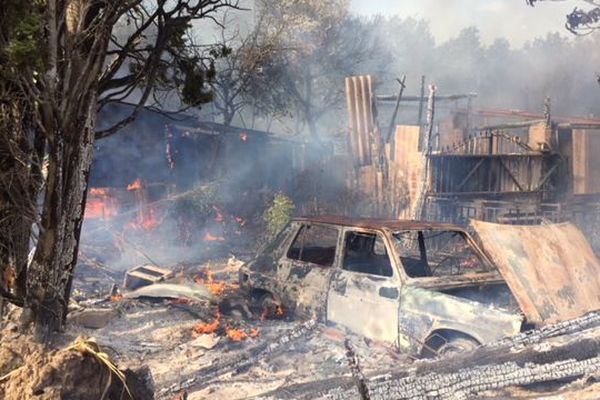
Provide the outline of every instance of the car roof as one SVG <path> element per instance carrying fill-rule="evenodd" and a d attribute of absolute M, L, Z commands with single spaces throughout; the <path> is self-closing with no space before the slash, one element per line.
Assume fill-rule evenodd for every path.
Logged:
<path fill-rule="evenodd" d="M 295 221 L 343 226 L 350 227 L 357 227 L 369 229 L 376 229 L 387 228 L 391 230 L 444 230 L 465 231 L 462 227 L 453 224 L 424 221 L 405 220 L 395 219 L 365 218 L 329 215 L 322 216 L 302 217 L 292 219 Z"/>

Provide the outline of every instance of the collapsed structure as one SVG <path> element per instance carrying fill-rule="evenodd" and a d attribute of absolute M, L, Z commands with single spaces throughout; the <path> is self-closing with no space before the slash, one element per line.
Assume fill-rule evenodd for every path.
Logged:
<path fill-rule="evenodd" d="M 349 151 L 354 167 L 349 183 L 352 187 L 374 195 L 376 204 L 372 214 L 412 219 L 423 219 L 464 224 L 471 218 L 493 222 L 514 223 L 535 223 L 545 219 L 555 222 L 568 220 L 600 223 L 598 213 L 594 214 L 591 222 L 589 210 L 600 209 L 600 161 L 592 155 L 600 151 L 600 119 L 589 119 L 552 117 L 548 99 L 544 115 L 502 110 L 473 110 L 472 103 L 473 94 L 446 96 L 437 96 L 432 86 L 428 98 L 421 92 L 421 96 L 377 96 L 374 91 L 374 79 L 370 76 L 346 77 L 347 104 L 350 120 Z M 413 125 L 396 125 L 395 120 L 399 105 L 408 101 L 419 102 L 418 117 Z M 390 102 L 397 103 L 388 132 L 381 132 L 376 109 Z M 455 107 L 443 120 L 436 117 L 436 103 L 449 101 L 454 104 L 466 99 L 466 108 Z"/>

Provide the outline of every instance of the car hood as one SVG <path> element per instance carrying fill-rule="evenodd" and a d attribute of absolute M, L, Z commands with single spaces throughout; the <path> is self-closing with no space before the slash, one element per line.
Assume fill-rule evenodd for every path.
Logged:
<path fill-rule="evenodd" d="M 574 224 L 568 223 L 528 226 L 496 224 L 472 220 L 472 226 L 479 238 L 485 252 L 494 262 L 503 276 L 529 322 L 540 324 L 547 324 L 574 318 L 591 311 L 600 309 L 600 263 L 583 234 Z"/>

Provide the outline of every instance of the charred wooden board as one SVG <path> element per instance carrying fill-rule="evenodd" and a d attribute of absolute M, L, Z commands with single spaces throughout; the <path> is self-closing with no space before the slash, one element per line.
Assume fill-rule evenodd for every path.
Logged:
<path fill-rule="evenodd" d="M 519 385 L 526 385 L 579 377 L 600 372 L 600 335 L 595 328 L 600 324 L 600 314 L 596 312 L 579 318 L 518 335 L 480 348 L 472 352 L 430 362 L 420 362 L 402 371 L 393 370 L 383 371 L 377 376 L 372 376 L 366 382 L 370 399 L 464 399 L 471 398 L 479 392 Z M 365 397 L 360 395 L 354 380 L 350 377 L 340 377 L 295 385 L 283 388 L 260 397 L 267 399 L 295 398 L 300 399 L 360 399 Z"/>

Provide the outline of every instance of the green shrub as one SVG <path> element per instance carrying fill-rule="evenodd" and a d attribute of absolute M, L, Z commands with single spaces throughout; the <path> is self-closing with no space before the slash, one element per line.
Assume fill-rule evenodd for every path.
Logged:
<path fill-rule="evenodd" d="M 273 203 L 265 212 L 263 217 L 267 225 L 267 230 L 270 235 L 274 235 L 281 231 L 290 220 L 292 216 L 295 206 L 294 202 L 288 197 L 281 193 L 277 193 L 274 198 Z"/>

